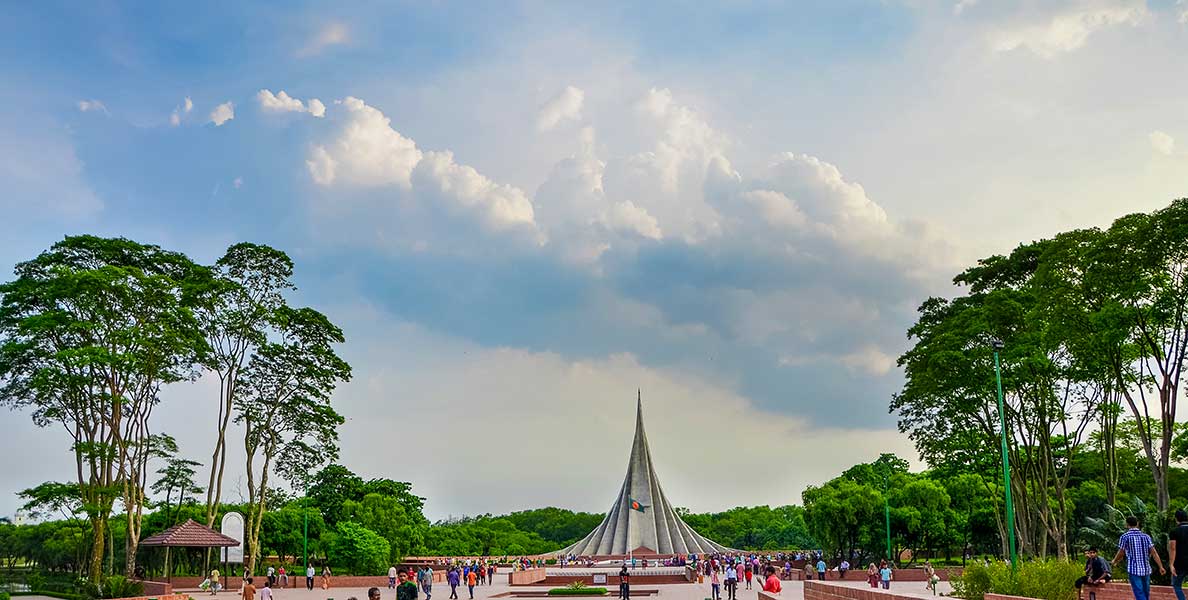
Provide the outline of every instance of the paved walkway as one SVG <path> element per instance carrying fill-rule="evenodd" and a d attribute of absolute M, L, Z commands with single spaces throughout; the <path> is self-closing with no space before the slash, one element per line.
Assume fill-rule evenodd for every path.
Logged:
<path fill-rule="evenodd" d="M 307 590 L 303 588 L 274 590 L 274 600 L 367 600 L 367 588 L 339 588 Z M 694 584 L 677 584 L 639 585 L 643 587 L 659 589 L 656 600 L 706 600 L 710 595 L 709 583 Z M 496 577 L 501 582 L 484 586 L 475 586 L 474 600 L 486 600 L 494 596 L 511 591 L 542 591 L 554 586 L 517 586 L 513 588 L 506 583 L 506 573 Z M 924 589 L 924 582 L 894 582 L 890 591 L 896 595 L 916 597 L 923 600 L 937 598 Z M 781 600 L 803 600 L 803 581 L 782 581 Z M 233 589 L 214 596 L 192 591 L 188 592 L 197 600 L 237 600 L 241 597 L 237 589 Z M 757 600 L 757 592 L 761 587 L 756 580 L 753 590 L 746 590 L 741 586 L 737 593 L 737 600 Z M 433 589 L 433 600 L 448 600 L 450 595 L 449 585 L 436 584 Z M 829 584 L 838 584 L 850 587 L 869 589 L 865 581 L 850 581 L 842 582 L 830 581 Z M 381 600 L 395 600 L 395 591 L 381 586 Z M 952 591 L 947 582 L 941 582 L 937 591 L 946 595 Z M 460 586 L 458 590 L 459 600 L 470 600 L 465 586 Z M 423 593 L 418 600 L 426 600 Z"/>

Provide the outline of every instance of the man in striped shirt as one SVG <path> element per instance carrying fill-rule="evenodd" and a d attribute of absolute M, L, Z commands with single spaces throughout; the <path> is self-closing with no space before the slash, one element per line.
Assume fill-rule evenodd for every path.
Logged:
<path fill-rule="evenodd" d="M 1152 571 L 1148 556 L 1155 561 L 1161 575 L 1166 572 L 1159 555 L 1155 549 L 1151 538 L 1139 529 L 1138 519 L 1132 515 L 1125 520 L 1129 528 L 1120 538 L 1118 544 L 1118 551 L 1113 561 L 1115 565 L 1119 564 L 1124 556 L 1127 561 L 1127 571 L 1135 600 L 1150 600 L 1150 578 Z"/>

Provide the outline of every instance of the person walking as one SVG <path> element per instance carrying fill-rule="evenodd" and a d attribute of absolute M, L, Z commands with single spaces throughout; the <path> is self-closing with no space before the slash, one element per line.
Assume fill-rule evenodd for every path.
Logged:
<path fill-rule="evenodd" d="M 283 588 L 287 588 L 289 584 L 288 574 L 283 564 L 278 570 L 280 585 Z"/>
<path fill-rule="evenodd" d="M 877 588 L 879 580 L 879 571 L 874 562 L 870 563 L 866 572 L 868 584 L 872 588 Z"/>
<path fill-rule="evenodd" d="M 313 591 L 314 587 L 315 569 L 310 564 L 306 569 L 306 582 L 307 590 Z"/>
<path fill-rule="evenodd" d="M 395 589 L 396 585 L 397 575 L 398 573 L 396 568 L 393 564 L 388 571 L 388 589 Z"/>
<path fill-rule="evenodd" d="M 752 564 L 748 561 L 745 566 L 744 570 L 745 588 L 747 590 L 751 590 L 752 588 L 753 568 Z"/>
<path fill-rule="evenodd" d="M 824 581 L 826 578 L 827 566 L 825 562 L 823 558 L 819 558 L 816 564 L 817 576 L 818 580 Z"/>
<path fill-rule="evenodd" d="M 447 576 L 447 582 L 451 589 L 450 600 L 458 600 L 457 592 L 456 589 L 460 583 L 460 579 L 459 572 L 456 567 L 449 569 Z"/>
<path fill-rule="evenodd" d="M 1129 580 L 1135 600 L 1150 600 L 1150 578 L 1152 571 L 1148 557 L 1154 560 L 1159 569 L 1161 575 L 1166 573 L 1161 558 L 1155 549 L 1150 536 L 1140 530 L 1138 518 L 1132 515 L 1127 517 L 1126 522 L 1129 529 L 1118 540 L 1118 551 L 1114 558 L 1113 563 L 1118 565 L 1124 557 L 1127 562 L 1127 570 Z"/>
<path fill-rule="evenodd" d="M 220 572 L 216 569 L 212 569 L 210 576 L 211 584 L 210 588 L 211 592 L 211 595 L 215 595 L 216 593 L 222 589 L 222 585 L 219 583 L 220 579 Z"/>
<path fill-rule="evenodd" d="M 721 585 L 718 568 L 712 568 L 710 579 L 711 585 L 711 600 L 721 600 Z"/>
<path fill-rule="evenodd" d="M 426 567 L 422 575 L 423 579 L 422 588 L 425 594 L 425 599 L 430 600 L 431 598 L 433 579 L 433 571 L 430 565 Z"/>
<path fill-rule="evenodd" d="M 728 600 L 736 600 L 737 596 L 738 574 L 736 569 L 733 563 L 729 563 L 725 572 L 725 584 Z"/>
<path fill-rule="evenodd" d="M 1184 582 L 1188 577 L 1188 513 L 1181 509 L 1175 511 L 1176 526 L 1169 534 L 1168 548 L 1169 552 L 1169 565 L 1171 569 L 1171 584 L 1178 600 L 1186 600 L 1182 587 Z"/>
<path fill-rule="evenodd" d="M 893 577 L 892 569 L 888 563 L 884 561 L 880 570 L 880 581 L 884 590 L 888 590 Z"/>
<path fill-rule="evenodd" d="M 273 566 L 269 566 L 266 570 L 266 580 L 270 587 L 276 583 L 276 571 Z"/>
<path fill-rule="evenodd" d="M 417 584 L 410 580 L 407 572 L 400 572 L 398 575 L 399 583 L 396 590 L 396 600 L 417 600 L 418 593 Z"/>
<path fill-rule="evenodd" d="M 241 591 L 242 600 L 255 600 L 256 589 L 253 584 L 253 578 L 248 577 L 244 579 Z"/>
<path fill-rule="evenodd" d="M 330 568 L 328 564 L 323 566 L 321 573 L 321 589 L 326 590 L 330 587 L 330 578 L 332 573 Z"/>
<path fill-rule="evenodd" d="M 467 583 L 469 592 L 469 596 L 470 600 L 473 600 L 474 596 L 474 588 L 476 584 L 477 580 L 477 575 L 476 571 L 472 569 L 469 572 L 467 576 Z"/>
<path fill-rule="evenodd" d="M 924 569 L 926 578 L 926 591 L 931 591 L 935 596 L 936 592 L 936 576 L 934 568 L 930 561 L 925 561 Z"/>
<path fill-rule="evenodd" d="M 839 579 L 845 579 L 846 574 L 851 567 L 850 563 L 846 560 L 843 559 L 838 568 L 839 574 Z"/>
<path fill-rule="evenodd" d="M 260 600 L 273 600 L 272 584 L 266 580 L 264 587 L 259 590 Z"/>

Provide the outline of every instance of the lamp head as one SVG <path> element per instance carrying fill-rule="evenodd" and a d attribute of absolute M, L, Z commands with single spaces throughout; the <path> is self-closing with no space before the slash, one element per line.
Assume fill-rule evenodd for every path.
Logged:
<path fill-rule="evenodd" d="M 991 344 L 992 348 L 996 351 L 1000 351 L 1004 348 L 1004 344 L 1002 340 L 996 338 L 991 340 Z"/>

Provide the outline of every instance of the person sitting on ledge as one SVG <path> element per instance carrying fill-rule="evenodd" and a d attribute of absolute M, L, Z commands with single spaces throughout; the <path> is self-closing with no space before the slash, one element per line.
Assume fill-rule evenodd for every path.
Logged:
<path fill-rule="evenodd" d="M 1085 574 L 1074 582 L 1078 592 L 1078 600 L 1080 600 L 1083 586 L 1087 584 L 1097 586 L 1103 585 L 1111 579 L 1110 565 L 1105 559 L 1099 556 L 1098 548 L 1094 546 L 1088 549 L 1085 554 L 1087 559 L 1084 570 Z"/>

